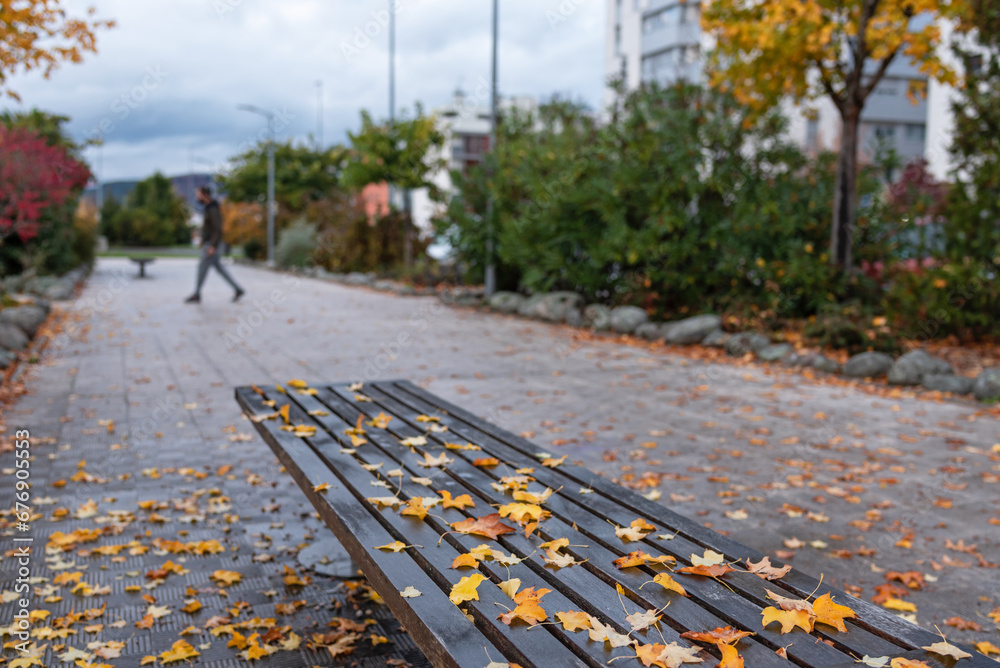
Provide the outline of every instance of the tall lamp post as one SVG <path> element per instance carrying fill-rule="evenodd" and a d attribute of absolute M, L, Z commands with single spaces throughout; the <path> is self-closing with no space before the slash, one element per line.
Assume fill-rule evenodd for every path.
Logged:
<path fill-rule="evenodd" d="M 491 120 L 489 140 L 489 151 L 496 155 L 497 126 L 498 112 L 498 0 L 493 0 L 492 19 L 492 31 Z M 495 240 L 494 218 L 495 204 L 492 190 L 488 197 L 486 215 L 487 219 L 485 285 L 485 293 L 488 298 L 496 292 L 496 269 L 494 260 Z M 493 162 L 489 161 L 488 179 L 491 183 L 495 176 Z"/>
<path fill-rule="evenodd" d="M 267 265 L 274 265 L 275 231 L 274 227 L 275 209 L 275 172 L 274 149 L 274 114 L 268 111 L 253 105 L 241 104 L 237 109 L 258 114 L 266 118 L 268 123 L 267 172 Z"/>

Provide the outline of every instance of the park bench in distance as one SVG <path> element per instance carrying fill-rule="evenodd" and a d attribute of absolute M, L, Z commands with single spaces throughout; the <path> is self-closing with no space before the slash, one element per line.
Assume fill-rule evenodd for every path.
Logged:
<path fill-rule="evenodd" d="M 133 262 L 139 264 L 139 278 L 146 278 L 145 267 L 146 265 L 155 261 L 155 258 L 149 257 L 130 257 L 129 259 Z"/>
<path fill-rule="evenodd" d="M 368 579 L 434 666 L 485 668 L 491 661 L 517 663 L 525 668 L 602 667 L 615 656 L 632 656 L 612 663 L 617 668 L 643 665 L 632 647 L 591 640 L 587 630 L 571 632 L 555 621 L 557 612 L 579 611 L 593 616 L 615 633 L 629 634 L 628 616 L 657 609 L 659 626 L 632 633 L 629 641 L 701 647 L 702 662 L 684 665 L 715 667 L 721 658 L 718 646 L 681 638 L 683 632 L 705 632 L 728 626 L 754 633 L 734 643 L 747 668 L 791 666 L 854 668 L 861 657 L 905 657 L 943 668 L 955 663 L 919 648 L 941 641 L 941 637 L 833 588 L 795 568 L 772 582 L 746 571 L 746 559 L 759 562 L 761 554 L 579 466 L 541 460 L 537 446 L 405 381 L 364 384 L 238 387 L 237 401 Z M 767 598 L 766 589 L 791 599 L 815 600 L 827 593 L 857 613 L 842 632 L 828 624 L 816 623 L 811 634 L 797 628 L 783 635 L 777 622 L 762 628 L 762 609 L 777 604 Z M 491 538 L 450 532 L 452 523 L 487 516 L 513 501 L 512 490 L 533 493 L 555 490 L 539 506 L 550 513 L 531 534 L 509 517 L 501 521 L 517 531 Z M 534 627 L 515 619 L 509 626 L 497 617 L 518 605 L 498 585 L 513 578 L 521 580 L 518 591 L 550 589 L 538 602 L 550 623 Z M 710 549 L 737 569 L 716 578 L 676 572 Z M 431 507 L 424 518 L 400 513 L 415 498 L 441 498 L 441 489 L 454 499 L 467 494 L 475 507 Z M 451 569 L 455 559 L 482 544 L 523 560 L 512 565 L 482 558 L 474 568 Z M 485 578 L 477 588 L 478 598 L 456 605 L 448 599 L 454 585 L 474 573 Z M 652 558 L 673 557 L 672 569 L 655 563 L 617 569 L 614 561 L 640 550 Z M 656 527 L 633 542 L 623 542 L 615 527 L 630 528 L 637 518 Z M 686 590 L 687 597 L 651 581 L 659 573 L 667 573 Z M 959 667 L 984 668 L 997 664 L 972 650 L 973 657 L 960 660 Z M 559 568 L 544 560 L 565 555 L 583 563 Z M 548 556 L 541 543 L 566 538 L 569 544 Z M 398 506 L 369 501 L 378 497 L 399 498 Z M 407 547 L 397 552 L 377 548 L 398 542 Z M 401 595 L 409 586 L 421 592 L 416 598 Z M 482 449 L 448 449 L 445 444 L 477 446 Z M 476 460 L 496 458 L 497 466 Z M 786 659 L 775 653 L 785 647 Z"/>

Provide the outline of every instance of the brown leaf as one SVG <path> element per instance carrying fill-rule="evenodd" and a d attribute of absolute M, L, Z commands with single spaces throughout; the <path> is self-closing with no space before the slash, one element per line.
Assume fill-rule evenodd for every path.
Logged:
<path fill-rule="evenodd" d="M 494 513 L 480 518 L 470 518 L 450 524 L 454 531 L 465 534 L 478 535 L 488 537 L 495 540 L 501 535 L 515 532 L 515 529 L 500 522 L 500 517 L 499 513 Z"/>

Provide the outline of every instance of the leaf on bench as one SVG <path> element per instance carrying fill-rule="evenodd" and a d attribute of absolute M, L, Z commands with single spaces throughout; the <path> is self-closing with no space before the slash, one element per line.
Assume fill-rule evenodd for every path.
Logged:
<path fill-rule="evenodd" d="M 466 451 L 477 451 L 482 449 L 480 446 L 469 443 L 463 444 L 449 443 L 445 443 L 444 447 L 449 450 Z"/>
<path fill-rule="evenodd" d="M 727 564 L 715 564 L 710 566 L 700 565 L 681 568 L 676 570 L 676 572 L 706 577 L 717 578 L 727 573 L 736 570 Z"/>
<path fill-rule="evenodd" d="M 693 566 L 710 566 L 725 563 L 725 556 L 706 548 L 702 557 L 692 553 L 690 559 Z"/>
<path fill-rule="evenodd" d="M 475 507 L 475 504 L 470 495 L 466 494 L 453 498 L 451 492 L 444 490 L 439 490 L 438 493 L 443 497 L 442 504 L 444 509 L 455 508 L 461 510 L 467 507 Z"/>
<path fill-rule="evenodd" d="M 391 543 L 381 546 L 377 546 L 373 549 L 376 549 L 395 552 L 397 554 L 409 546 L 398 540 Z"/>
<path fill-rule="evenodd" d="M 405 439 L 399 440 L 401 444 L 412 448 L 420 446 L 423 446 L 427 444 L 427 439 L 421 435 L 416 437 L 410 437 Z"/>
<path fill-rule="evenodd" d="M 488 468 L 497 466 L 500 463 L 498 459 L 494 457 L 489 457 L 485 458 L 478 458 L 473 461 L 473 465 L 479 467 Z"/>
<path fill-rule="evenodd" d="M 582 630 L 587 630 L 592 628 L 591 619 L 590 615 L 584 612 L 574 611 L 568 611 L 566 612 L 560 612 L 556 613 L 556 618 L 563 626 L 564 630 L 570 632 L 574 632 Z"/>
<path fill-rule="evenodd" d="M 626 616 L 626 620 L 631 626 L 632 632 L 641 631 L 655 625 L 662 616 L 656 613 L 660 612 L 654 609 L 650 609 L 642 613 L 637 612 L 630 615 Z"/>
<path fill-rule="evenodd" d="M 498 510 L 501 517 L 508 518 L 523 526 L 532 521 L 537 522 L 544 520 L 552 514 L 549 511 L 545 510 L 540 506 L 535 504 L 516 502 L 500 506 Z"/>
<path fill-rule="evenodd" d="M 479 600 L 477 588 L 486 578 L 481 573 L 476 573 L 469 576 L 462 577 L 460 581 L 452 587 L 449 598 L 454 604 L 458 605 L 464 602 L 472 600 Z"/>
<path fill-rule="evenodd" d="M 404 598 L 414 598 L 422 595 L 422 593 L 413 586 L 409 586 L 400 592 L 400 596 Z"/>
<path fill-rule="evenodd" d="M 439 456 L 435 457 L 425 452 L 424 455 L 424 460 L 418 463 L 422 467 L 429 468 L 441 466 L 451 463 L 455 460 L 448 457 L 447 453 L 443 453 Z"/>
<path fill-rule="evenodd" d="M 747 559 L 745 560 L 749 571 L 762 578 L 768 580 L 772 580 L 780 578 L 787 574 L 792 569 L 791 565 L 786 565 L 782 568 L 778 568 L 771 565 L 769 557 L 765 556 L 760 561 L 755 563 Z"/>
<path fill-rule="evenodd" d="M 550 488 L 546 488 L 544 492 L 540 494 L 536 494 L 525 491 L 515 490 L 513 496 L 516 501 L 534 504 L 541 504 L 548 500 L 554 491 Z"/>
<path fill-rule="evenodd" d="M 479 518 L 470 518 L 457 522 L 451 524 L 451 528 L 455 531 L 459 533 L 484 536 L 495 540 L 501 535 L 516 532 L 514 528 L 504 524 L 500 521 L 501 517 L 498 512 Z"/>
<path fill-rule="evenodd" d="M 649 532 L 655 531 L 655 527 L 647 522 L 640 518 L 633 521 L 629 528 L 625 528 L 617 526 L 615 528 L 615 534 L 625 542 L 629 542 L 642 540 Z"/>
<path fill-rule="evenodd" d="M 386 429 L 393 418 L 381 411 L 378 415 L 373 418 L 368 424 L 373 427 L 381 429 Z"/>
<path fill-rule="evenodd" d="M 772 606 L 762 609 L 762 626 L 765 628 L 774 621 L 778 621 L 781 625 L 781 633 L 784 634 L 791 632 L 797 626 L 808 633 L 813 630 L 813 616 L 804 610 L 780 610 Z"/>
<path fill-rule="evenodd" d="M 667 590 L 676 592 L 684 596 L 688 596 L 687 592 L 680 583 L 676 582 L 673 577 L 666 573 L 657 574 L 652 581 L 661 586 Z"/>
<path fill-rule="evenodd" d="M 631 644 L 631 639 L 626 635 L 618 633 L 610 626 L 602 624 L 598 619 L 592 616 L 591 621 L 592 627 L 589 633 L 590 639 L 596 642 L 605 642 L 611 645 L 612 648 L 623 647 Z"/>
<path fill-rule="evenodd" d="M 646 666 L 656 666 L 660 668 L 678 668 L 685 663 L 700 663 L 704 660 L 696 655 L 701 651 L 699 647 L 685 647 L 674 642 L 668 645 L 656 644 L 645 645 L 637 643 L 634 648 L 637 658 Z"/>
<path fill-rule="evenodd" d="M 412 497 L 407 503 L 406 507 L 401 510 L 401 515 L 412 516 L 422 520 L 426 517 L 428 510 L 425 506 L 423 498 L 419 497 Z"/>
<path fill-rule="evenodd" d="M 532 626 L 539 624 L 547 619 L 547 614 L 540 604 L 540 599 L 552 590 L 545 588 L 536 590 L 533 586 L 519 592 L 514 596 L 514 600 L 517 604 L 514 609 L 498 616 L 501 621 L 508 626 L 514 621 L 519 619 Z"/>
<path fill-rule="evenodd" d="M 385 496 L 383 497 L 370 497 L 366 499 L 369 503 L 378 507 L 394 507 L 401 504 L 401 500 L 394 496 Z"/>

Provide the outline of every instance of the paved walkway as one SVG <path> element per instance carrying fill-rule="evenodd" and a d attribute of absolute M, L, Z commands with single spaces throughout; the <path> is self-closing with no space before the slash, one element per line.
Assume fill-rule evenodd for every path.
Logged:
<path fill-rule="evenodd" d="M 187 625 L 199 625 L 241 597 L 254 608 L 239 619 L 273 614 L 277 602 L 305 599 L 305 608 L 282 621 L 303 637 L 327 628 L 328 619 L 370 610 L 357 591 L 349 602 L 340 582 L 318 576 L 306 588 L 285 589 L 282 566 L 295 566 L 294 552 L 325 533 L 304 499 L 236 408 L 232 387 L 250 383 L 407 378 L 557 453 L 645 492 L 660 493 L 660 501 L 758 549 L 871 599 L 890 571 L 920 573 L 924 589 L 895 592 L 916 606 L 915 621 L 959 641 L 1000 640 L 987 613 L 1000 606 L 1000 428 L 973 403 L 880 398 L 851 387 L 823 386 L 775 368 L 706 363 L 657 347 L 583 336 L 568 328 L 443 306 L 433 298 L 401 297 L 241 267 L 232 270 L 249 294 L 237 305 L 219 276 L 210 276 L 200 306 L 181 303 L 193 284 L 196 263 L 186 259 L 159 259 L 140 281 L 128 260 L 101 260 L 66 322 L 67 336 L 56 339 L 28 384 L 33 389 L 6 416 L 7 431 L 27 426 L 38 441 L 31 479 L 56 505 L 73 512 L 93 498 L 101 515 L 120 508 L 137 515 L 119 539 L 144 532 L 187 541 L 219 539 L 240 550 L 212 556 L 187 556 L 188 575 L 172 575 L 150 594 L 175 611 L 144 633 L 132 626 L 145 610 L 125 588 L 132 572 L 165 562 L 168 552 L 111 563 L 77 559 L 75 568 L 113 584 L 109 608 L 126 605 L 128 654 L 164 652 Z M 385 665 L 385 656 L 421 660 L 376 605 L 378 624 L 367 635 L 389 635 L 394 642 L 353 654 L 359 665 Z M 221 599 L 207 576 L 220 567 L 243 573 L 240 594 Z M 200 661 L 222 667 L 232 654 L 223 641 L 203 634 L 190 642 L 210 643 Z M 79 519 L 35 521 L 39 533 L 96 526 L 88 511 Z M 289 664 L 272 655 L 270 665 L 330 665 L 330 651 L 318 646 Z M 171 501 L 158 512 L 170 522 L 156 523 L 138 501 Z M 50 608 L 59 616 L 80 605 L 68 591 Z M 177 609 L 196 597 L 206 608 L 194 619 Z M 943 625 L 952 616 L 982 625 L 980 632 Z M 108 483 L 72 481 L 80 469 Z M 15 567 L 7 558 L 1 564 L 6 581 Z M 230 503 L 210 502 L 212 495 L 229 497 Z"/>

